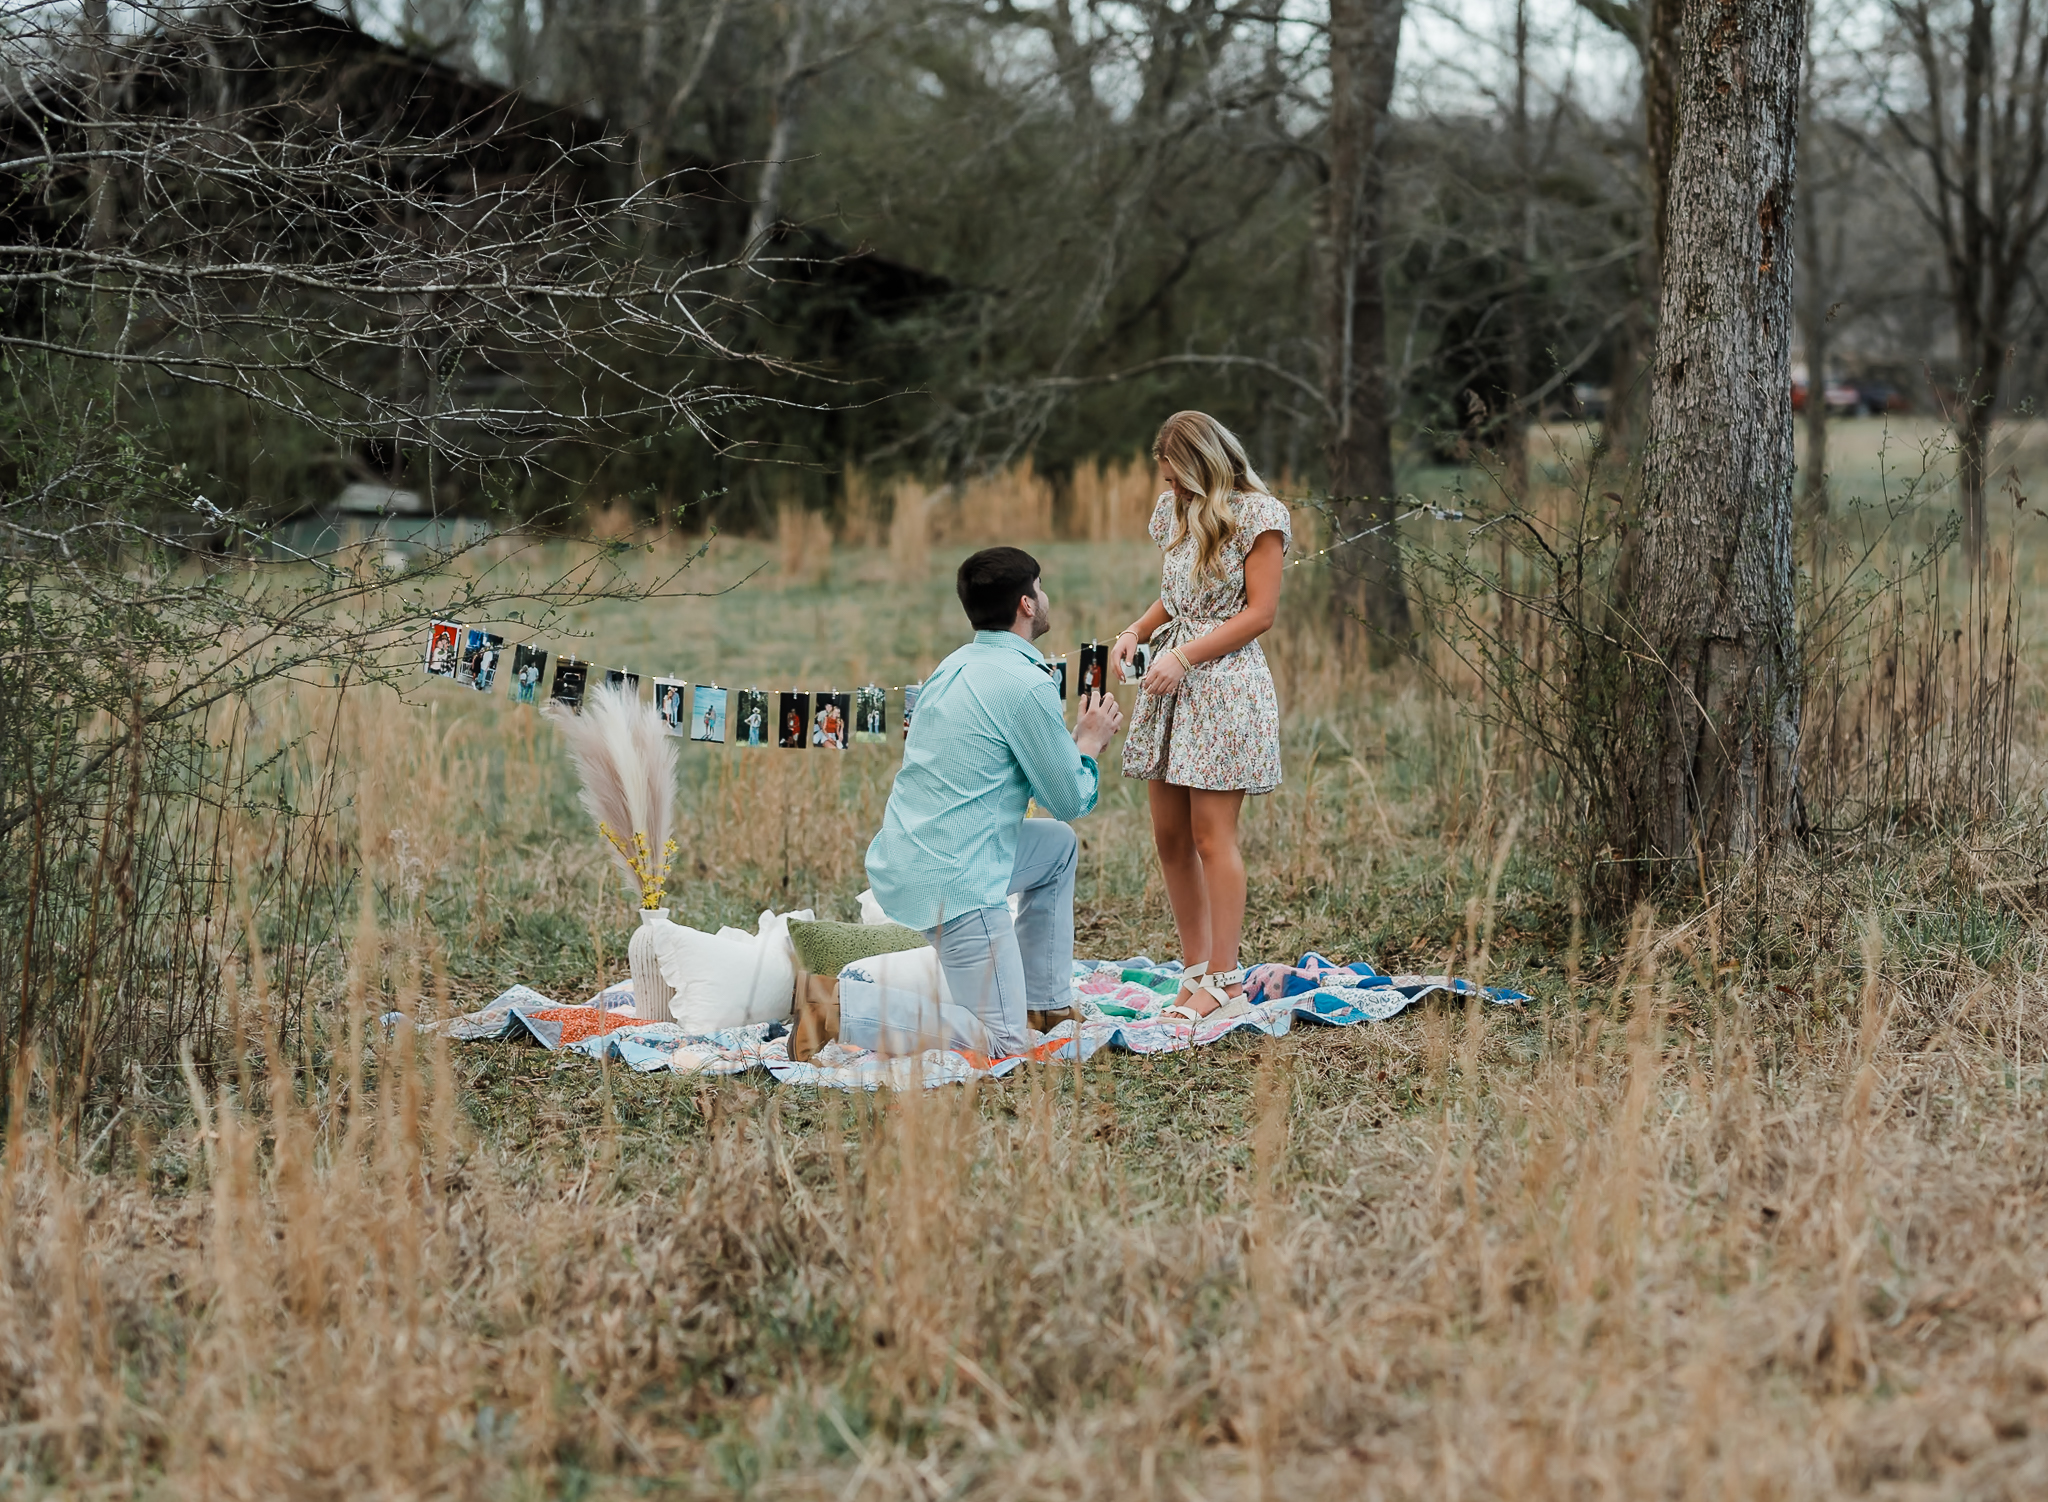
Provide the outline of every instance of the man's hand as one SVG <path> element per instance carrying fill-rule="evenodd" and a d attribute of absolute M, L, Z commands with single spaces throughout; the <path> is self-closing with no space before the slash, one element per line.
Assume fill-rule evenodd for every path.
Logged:
<path fill-rule="evenodd" d="M 1122 711 L 1116 700 L 1106 693 L 1084 693 L 1080 697 L 1080 712 L 1073 730 L 1076 746 L 1083 755 L 1099 759 L 1103 751 L 1120 728 L 1123 720 Z"/>

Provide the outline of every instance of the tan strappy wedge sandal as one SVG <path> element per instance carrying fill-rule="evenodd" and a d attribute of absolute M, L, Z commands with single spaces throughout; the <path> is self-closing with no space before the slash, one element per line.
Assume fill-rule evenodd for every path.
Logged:
<path fill-rule="evenodd" d="M 1165 1009 L 1159 1015 L 1163 1017 L 1175 1017 L 1197 1023 L 1210 1020 L 1235 1018 L 1249 1013 L 1253 1008 L 1241 994 L 1232 997 L 1222 988 L 1233 984 L 1242 985 L 1246 976 L 1243 968 L 1208 974 L 1206 962 L 1183 971 L 1182 983 L 1195 982 L 1193 995 L 1208 994 L 1216 1000 L 1218 1006 L 1207 1012 L 1197 1012 L 1184 1002 Z"/>

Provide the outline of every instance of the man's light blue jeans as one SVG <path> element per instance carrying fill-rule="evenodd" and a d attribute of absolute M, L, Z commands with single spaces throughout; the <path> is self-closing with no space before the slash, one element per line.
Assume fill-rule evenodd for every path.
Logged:
<path fill-rule="evenodd" d="M 1006 905 L 972 911 L 925 931 L 943 970 L 950 1002 L 927 1001 L 898 990 L 874 995 L 890 1015 L 870 1016 L 843 1009 L 839 1035 L 845 1042 L 890 1053 L 911 1053 L 929 1047 L 965 1049 L 997 1058 L 1024 1051 L 1031 1043 L 1026 1011 L 1059 1009 L 1072 1004 L 1073 908 L 1078 842 L 1071 826 L 1048 818 L 1022 821 L 1009 891 L 1019 898 L 1015 919 Z"/>
<path fill-rule="evenodd" d="M 989 1035 L 988 1051 L 993 1058 L 1020 1052 L 1031 1044 L 1026 1010 L 1054 1010 L 1071 1005 L 1074 938 L 1074 896 L 1079 842 L 1071 826 L 1052 819 L 1025 819 L 1021 826 L 1009 892 L 1020 898 L 1014 921 L 1007 906 L 976 910 L 925 932 L 937 950 L 953 1005 L 977 1018 Z"/>

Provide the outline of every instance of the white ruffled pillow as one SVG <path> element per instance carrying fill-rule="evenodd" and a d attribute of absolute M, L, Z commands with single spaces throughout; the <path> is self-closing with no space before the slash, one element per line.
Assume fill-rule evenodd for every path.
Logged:
<path fill-rule="evenodd" d="M 729 1028 L 788 1019 L 793 1012 L 796 969 L 794 953 L 788 941 L 787 924 L 791 918 L 809 919 L 808 911 L 779 915 L 764 911 L 756 935 L 728 927 L 713 935 L 673 923 L 654 925 L 655 951 L 662 977 L 675 991 L 670 1007 L 673 1020 L 692 1034 L 707 1034 Z"/>

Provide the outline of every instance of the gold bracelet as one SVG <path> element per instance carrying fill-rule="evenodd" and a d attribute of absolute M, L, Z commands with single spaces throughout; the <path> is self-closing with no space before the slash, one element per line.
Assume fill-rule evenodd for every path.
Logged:
<path fill-rule="evenodd" d="M 1185 673 L 1192 671 L 1193 664 L 1189 661 L 1179 647 L 1177 646 L 1169 648 L 1170 653 L 1179 661 Z"/>

